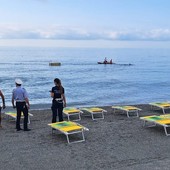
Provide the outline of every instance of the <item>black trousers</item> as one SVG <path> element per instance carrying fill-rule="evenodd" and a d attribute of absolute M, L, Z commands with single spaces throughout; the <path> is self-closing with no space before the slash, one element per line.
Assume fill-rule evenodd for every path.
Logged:
<path fill-rule="evenodd" d="M 27 128 L 28 118 L 28 109 L 25 102 L 16 102 L 17 116 L 16 125 L 16 129 L 18 129 L 19 131 L 20 127 L 20 122 L 21 116 L 21 112 L 23 112 L 24 118 L 24 129 L 25 131 L 28 127 Z"/>
<path fill-rule="evenodd" d="M 63 102 L 60 102 L 54 101 L 51 108 L 52 110 L 52 123 L 58 122 L 57 121 L 57 115 L 59 119 L 59 122 L 63 121 Z"/>

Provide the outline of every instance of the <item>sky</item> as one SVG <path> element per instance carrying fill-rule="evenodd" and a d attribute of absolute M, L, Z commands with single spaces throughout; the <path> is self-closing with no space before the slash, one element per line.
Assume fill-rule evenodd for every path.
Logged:
<path fill-rule="evenodd" d="M 103 47 L 107 48 L 122 47 L 157 47 L 166 48 L 170 47 L 170 24 L 169 20 L 170 16 L 170 0 L 0 0 L 0 46 L 47 46 L 70 47 Z"/>

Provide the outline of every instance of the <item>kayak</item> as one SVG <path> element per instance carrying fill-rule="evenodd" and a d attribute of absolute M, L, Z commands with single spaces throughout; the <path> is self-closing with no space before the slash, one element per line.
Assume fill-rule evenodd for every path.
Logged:
<path fill-rule="evenodd" d="M 116 63 L 108 62 L 96 62 L 99 64 L 114 64 Z"/>

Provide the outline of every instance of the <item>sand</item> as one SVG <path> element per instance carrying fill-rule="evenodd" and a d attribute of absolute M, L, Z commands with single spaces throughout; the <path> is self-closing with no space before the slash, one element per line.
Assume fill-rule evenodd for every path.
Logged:
<path fill-rule="evenodd" d="M 142 126 L 143 122 L 137 117 L 127 118 L 125 114 L 120 112 L 114 113 L 110 106 L 102 107 L 108 111 L 105 115 L 105 119 L 101 120 L 93 121 L 90 116 L 84 115 L 79 123 L 90 129 L 85 134 L 86 141 L 82 143 L 71 144 L 67 144 L 65 135 L 58 133 L 57 131 L 53 134 L 51 133 L 51 129 L 47 124 L 51 122 L 51 110 L 33 110 L 30 112 L 34 115 L 31 119 L 31 125 L 29 126 L 32 130 L 28 132 L 21 131 L 17 132 L 15 128 L 15 121 L 7 121 L 6 117 L 3 114 L 2 124 L 3 128 L 0 129 L 0 169 L 5 170 L 46 170 L 50 169 L 63 170 L 76 170 L 74 169 L 82 170 L 86 169 L 91 170 L 105 169 L 120 170 L 156 170 L 170 170 L 170 137 L 165 136 L 164 130 L 160 125 L 152 128 L 147 128 Z M 150 106 L 146 105 L 136 105 L 144 110 L 140 111 L 140 116 L 151 115 L 155 114 L 158 115 L 162 113 L 161 110 L 151 110 Z"/>

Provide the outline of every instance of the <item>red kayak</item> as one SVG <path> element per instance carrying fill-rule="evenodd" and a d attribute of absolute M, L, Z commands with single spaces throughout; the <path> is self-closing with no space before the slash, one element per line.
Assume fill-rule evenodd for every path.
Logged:
<path fill-rule="evenodd" d="M 112 62 L 112 59 L 109 61 L 108 62 L 106 57 L 105 60 L 102 62 L 98 62 L 98 64 L 116 64 Z"/>
<path fill-rule="evenodd" d="M 98 62 L 98 64 L 114 64 L 116 63 L 108 62 Z"/>
<path fill-rule="evenodd" d="M 112 58 L 110 61 L 107 61 L 106 57 L 105 60 L 102 62 L 96 62 L 99 64 L 116 64 L 112 62 Z"/>

